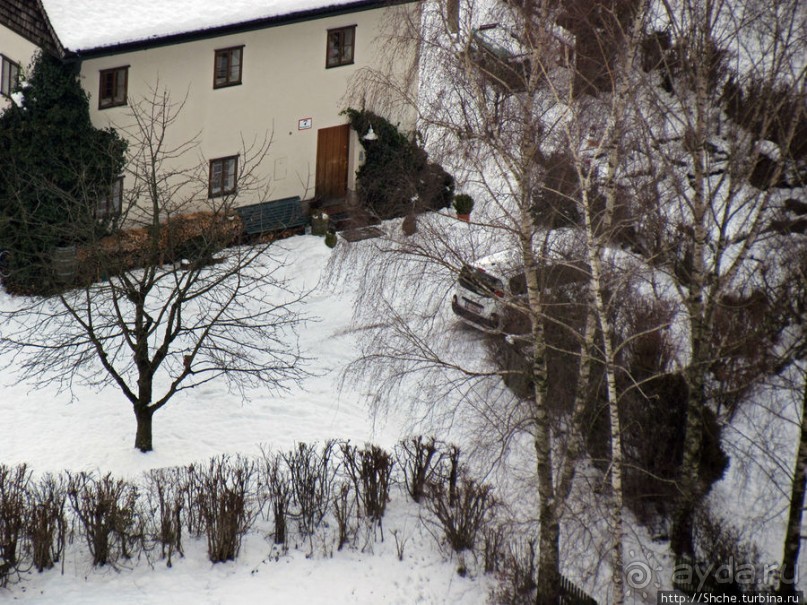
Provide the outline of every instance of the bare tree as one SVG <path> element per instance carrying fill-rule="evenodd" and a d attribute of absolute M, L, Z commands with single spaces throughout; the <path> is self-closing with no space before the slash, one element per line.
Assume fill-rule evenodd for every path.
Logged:
<path fill-rule="evenodd" d="M 770 212 L 780 201 L 774 185 L 790 178 L 803 103 L 794 109 L 779 85 L 783 79 L 794 92 L 804 89 L 804 72 L 796 60 L 803 46 L 798 3 L 782 0 L 771 14 L 755 3 L 700 2 L 495 3 L 459 2 L 459 12 L 437 2 L 424 4 L 423 20 L 396 26 L 387 49 L 394 53 L 396 37 L 417 37 L 421 50 L 421 86 L 415 99 L 410 81 L 393 82 L 384 74 L 365 72 L 361 99 L 376 102 L 372 89 L 418 106 L 422 137 L 469 191 L 485 201 L 468 231 L 431 217 L 421 217 L 413 237 L 394 236 L 374 246 L 374 271 L 366 271 L 358 310 L 376 325 L 357 368 L 371 376 L 381 400 L 411 376 L 443 371 L 441 387 L 422 377 L 431 401 L 458 392 L 480 412 L 486 429 L 506 442 L 525 431 L 532 435 L 539 500 L 539 583 L 549 603 L 556 597 L 560 565 L 559 527 L 585 444 L 579 429 L 591 375 L 602 370 L 610 420 L 614 599 L 621 600 L 621 402 L 628 396 L 653 397 L 642 390 L 654 376 L 633 376 L 625 357 L 640 339 L 655 334 L 671 348 L 667 324 L 674 320 L 684 341 L 657 371 L 666 373 L 677 367 L 686 381 L 687 422 L 672 545 L 677 554 L 692 553 L 691 524 L 696 504 L 706 491 L 700 457 L 711 455 L 704 436 L 705 418 L 720 412 L 718 385 L 717 369 L 740 358 L 736 342 L 750 337 L 748 328 L 719 329 L 730 299 L 745 300 L 763 275 Z M 479 387 L 501 373 L 467 359 L 455 346 L 437 344 L 422 330 L 443 331 L 439 303 L 464 263 L 497 249 L 514 249 L 524 272 L 524 289 L 516 297 L 502 292 L 501 305 L 527 319 L 523 350 L 529 352 L 529 396 L 518 405 L 503 405 L 494 387 Z M 561 424 L 552 423 L 552 404 L 560 378 L 547 370 L 554 346 L 547 334 L 558 327 L 573 336 L 575 398 Z M 624 329 L 626 311 L 619 297 L 642 272 L 650 276 L 641 289 L 673 310 L 633 334 Z M 587 289 L 577 304 L 577 320 L 558 316 L 548 266 L 583 267 Z M 579 235 L 578 243 L 559 253 L 557 228 L 568 227 Z M 401 293 L 409 282 L 417 285 L 419 305 L 431 293 L 427 308 L 417 308 Z M 553 155 L 567 154 L 573 188 L 568 189 Z M 581 58 L 570 31 L 586 40 L 589 55 Z M 760 350 L 767 350 L 773 336 L 755 332 Z M 755 371 L 748 363 L 741 380 L 749 384 Z M 737 96 L 756 94 L 746 108 Z M 765 47 L 762 63 L 753 50 Z M 404 269 L 392 257 L 409 259 Z M 640 267 L 625 276 L 624 267 Z M 631 263 L 614 262 L 621 255 Z"/>
<path fill-rule="evenodd" d="M 131 404 L 137 423 L 135 447 L 145 453 L 153 449 L 152 416 L 179 392 L 221 378 L 237 389 L 262 385 L 276 390 L 301 377 L 301 357 L 296 346 L 295 326 L 302 320 L 297 304 L 301 298 L 278 276 L 283 262 L 273 257 L 268 244 L 225 248 L 239 230 L 239 223 L 232 211 L 237 196 L 247 194 L 263 186 L 257 169 L 268 151 L 269 136 L 244 145 L 238 160 L 238 173 L 220 197 L 208 197 L 208 164 L 199 152 L 196 139 L 174 142 L 173 129 L 183 107 L 158 87 L 150 97 L 131 106 L 130 123 L 123 126 L 130 142 L 122 223 L 128 229 L 95 240 L 78 252 L 83 263 L 75 280 L 80 284 L 54 297 L 18 300 L 11 310 L 3 312 L 0 348 L 21 378 L 38 385 L 53 384 L 69 391 L 75 383 L 116 387 Z M 199 164 L 190 169 L 178 169 L 179 159 L 198 154 Z M 195 224 L 175 216 L 203 209 Z M 83 203 L 92 207 L 99 201 L 87 198 Z"/>
<path fill-rule="evenodd" d="M 645 12 L 638 5 L 621 17 L 607 2 L 602 8 L 618 47 L 627 49 L 605 75 L 610 83 L 607 101 L 578 102 L 571 35 L 557 25 L 564 13 L 554 2 L 506 3 L 492 7 L 463 1 L 458 15 L 435 2 L 425 6 L 423 21 L 396 28 L 396 36 L 417 36 L 421 46 L 423 87 L 420 100 L 409 97 L 411 85 L 366 72 L 365 83 L 379 85 L 385 95 L 392 90 L 419 108 L 422 133 L 433 151 L 448 163 L 463 184 L 484 201 L 470 230 L 459 231 L 441 219 L 421 217 L 417 235 L 378 244 L 375 261 L 385 269 L 368 273 L 376 283 L 366 286 L 358 307 L 382 322 L 356 368 L 392 389 L 414 372 L 443 371 L 444 385 L 429 396 L 458 390 L 480 413 L 485 430 L 500 437 L 505 450 L 515 435 L 531 435 L 538 491 L 538 601 L 556 603 L 560 588 L 560 526 L 573 487 L 576 465 L 586 449 L 580 428 L 590 396 L 590 382 L 596 363 L 606 369 L 613 441 L 611 474 L 615 496 L 613 564 L 621 570 L 621 454 L 616 367 L 617 352 L 606 291 L 614 286 L 606 279 L 605 259 L 615 231 L 616 178 L 631 82 L 627 75 L 631 70 Z M 521 402 L 504 404 L 501 394 L 494 402 L 496 377 L 507 379 L 512 369 L 488 369 L 463 359 L 457 350 L 430 342 L 419 330 L 435 321 L 425 309 L 416 311 L 395 295 L 390 284 L 416 280 L 420 302 L 429 284 L 437 284 L 431 304 L 445 295 L 445 284 L 462 272 L 462 266 L 495 249 L 510 249 L 524 273 L 521 292 L 497 291 L 504 314 L 520 318 L 524 329 L 517 339 L 528 356 L 528 388 Z M 552 401 L 565 378 L 549 374 L 548 360 L 556 346 L 546 331 L 565 331 L 571 339 L 573 404 L 559 416 L 552 411 Z M 558 298 L 553 292 L 571 274 L 586 283 L 582 301 Z M 552 172 L 553 158 L 570 149 L 571 190 Z M 602 178 L 592 158 L 607 154 L 610 172 Z M 622 600 L 621 571 L 615 571 L 614 599 Z M 417 278 L 395 266 L 400 258 L 409 258 L 408 272 L 420 272 Z M 603 209 L 594 191 L 603 186 L 609 191 Z"/>
<path fill-rule="evenodd" d="M 807 325 L 805 321 L 805 306 L 807 298 L 807 242 L 799 233 L 798 219 L 785 221 L 785 226 L 794 229 L 791 237 L 784 238 L 778 253 L 782 255 L 786 269 L 784 279 L 776 282 L 771 295 L 776 301 L 776 308 L 779 321 L 786 324 L 784 341 L 777 351 L 777 365 L 778 383 L 793 393 L 796 411 L 793 415 L 797 438 L 794 459 L 787 475 L 788 484 L 783 491 L 787 489 L 788 513 L 783 545 L 782 563 L 780 571 L 779 593 L 785 595 L 796 595 L 799 558 L 804 537 L 802 533 L 803 516 L 807 491 L 807 365 Z M 779 467 L 784 467 L 789 462 L 781 461 Z M 779 421 L 784 422 L 788 415 L 783 415 Z"/>
<path fill-rule="evenodd" d="M 693 556 L 692 523 L 697 506 L 710 484 L 704 480 L 704 414 L 706 409 L 716 410 L 716 391 L 708 386 L 722 382 L 717 370 L 749 333 L 746 326 L 721 339 L 718 319 L 732 299 L 748 301 L 776 261 L 765 254 L 774 233 L 767 230 L 772 212 L 780 202 L 780 186 L 792 180 L 799 124 L 803 123 L 805 72 L 803 54 L 807 42 L 803 3 L 784 0 L 768 3 L 740 3 L 729 0 L 711 0 L 704 2 L 663 2 L 656 26 L 656 68 L 642 93 L 648 95 L 644 116 L 647 145 L 643 161 L 639 162 L 654 183 L 657 206 L 641 225 L 644 243 L 658 265 L 672 277 L 683 305 L 688 343 L 680 361 L 688 387 L 685 446 L 679 481 L 680 494 L 673 520 L 672 548 L 676 555 Z M 802 102 L 788 104 L 795 94 Z"/>
<path fill-rule="evenodd" d="M 799 436 L 796 457 L 793 466 L 792 480 L 789 499 L 789 509 L 786 530 L 783 545 L 783 551 L 779 592 L 783 594 L 795 594 L 797 585 L 799 556 L 804 538 L 802 534 L 803 514 L 807 489 L 807 420 L 807 375 L 802 366 L 801 379 L 801 388 L 802 394 L 799 412 L 800 419 Z"/>

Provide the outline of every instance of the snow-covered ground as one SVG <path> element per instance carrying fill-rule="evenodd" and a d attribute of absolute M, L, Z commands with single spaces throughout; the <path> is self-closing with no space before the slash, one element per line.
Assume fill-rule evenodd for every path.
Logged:
<path fill-rule="evenodd" d="M 299 386 L 279 395 L 253 390 L 245 401 L 217 382 L 180 394 L 155 416 L 154 452 L 144 455 L 133 448 L 134 417 L 125 398 L 112 386 L 96 391 L 76 386 L 73 395 L 16 384 L 13 370 L 6 371 L 0 382 L 0 461 L 8 466 L 26 462 L 35 473 L 86 470 L 139 480 L 148 469 L 183 465 L 227 452 L 258 456 L 263 448 L 284 452 L 297 443 L 339 438 L 358 444 L 370 442 L 391 450 L 400 439 L 415 433 L 433 434 L 469 446 L 462 438 L 469 432 L 480 436 L 477 413 L 490 414 L 494 407 L 474 407 L 496 395 L 496 390 L 464 394 L 470 404 L 462 409 L 436 386 L 433 397 L 418 407 L 414 400 L 423 399 L 422 378 L 415 376 L 396 401 L 382 407 L 383 414 L 371 414 L 367 401 L 377 387 L 367 381 L 342 381 L 345 367 L 359 355 L 363 330 L 352 323 L 363 268 L 361 262 L 381 240 L 341 244 L 333 253 L 315 236 L 298 236 L 274 246 L 284 274 L 298 290 L 312 290 L 302 308 L 313 319 L 299 330 L 302 353 L 309 358 L 308 375 Z M 287 553 L 279 553 L 272 543 L 271 522 L 260 518 L 246 539 L 237 562 L 213 565 L 207 561 L 204 542 L 184 538 L 185 556 L 168 569 L 163 561 L 135 560 L 118 569 L 92 567 L 85 547 L 78 542 L 69 546 L 62 567 L 40 574 L 31 571 L 0 594 L 0 599 L 34 603 L 155 603 L 169 600 L 179 603 L 249 603 L 273 600 L 291 603 L 486 603 L 495 579 L 476 571 L 466 578 L 457 574 L 458 561 L 437 544 L 433 527 L 423 525 L 424 511 L 409 501 L 401 487 L 395 486 L 384 522 L 385 540 L 362 528 L 350 547 L 337 552 L 333 527 L 323 529 L 312 541 L 293 540 Z M 725 479 L 716 485 L 711 496 L 712 505 L 761 547 L 761 563 L 774 563 L 780 554 L 784 495 L 771 493 L 769 471 L 750 463 L 748 426 L 760 427 L 764 418 L 737 419 L 734 431 L 726 434 L 733 463 Z M 598 597 L 606 595 L 609 574 L 602 549 L 606 541 L 605 508 L 584 496 L 575 504 L 571 522 L 564 525 L 564 572 Z M 404 302 L 443 339 L 434 338 L 465 363 L 486 363 L 481 334 L 459 323 L 448 308 L 449 294 L 443 282 L 434 289 L 418 283 L 419 297 L 395 280 L 407 272 L 403 266 L 401 275 L 387 276 L 383 289 Z M 655 587 L 668 588 L 671 565 L 666 543 L 654 543 L 645 529 L 630 521 L 630 538 L 626 546 L 628 565 L 653 570 L 646 598 L 633 592 L 634 602 L 651 602 Z M 508 497 L 531 484 L 530 445 L 513 441 L 508 460 L 486 469 L 500 496 Z M 481 255 L 491 251 L 479 225 L 468 225 L 441 214 L 421 217 Z M 599 474 L 582 471 L 579 489 L 590 495 Z M 792 459 L 789 436 L 780 443 L 782 464 Z M 779 403 L 764 417 L 769 420 L 790 415 Z M 529 495 L 526 502 L 508 501 L 511 508 L 533 506 Z M 487 436 L 494 450 L 499 437 L 488 426 Z M 0 306 L 7 308 L 16 301 L 0 293 Z M 403 561 L 399 561 L 394 533 L 404 546 Z M 396 221 L 383 225 L 392 235 L 401 229 Z M 336 277 L 332 274 L 341 263 L 349 268 Z M 397 405 L 411 395 L 413 406 Z"/>
<path fill-rule="evenodd" d="M 220 453 L 259 454 L 261 446 L 284 452 L 296 442 L 319 442 L 331 438 L 350 439 L 357 444 L 371 442 L 389 449 L 413 430 L 408 414 L 389 411 L 381 418 L 370 415 L 362 389 L 338 388 L 344 366 L 356 356 L 356 335 L 350 329 L 354 290 L 325 284 L 320 278 L 331 252 L 319 237 L 299 236 L 279 243 L 288 262 L 282 270 L 297 288 L 314 290 L 305 303 L 305 313 L 315 318 L 299 331 L 302 352 L 312 360 L 307 367 L 310 374 L 301 385 L 279 396 L 252 390 L 247 402 L 215 383 L 179 395 L 154 417 L 154 452 L 144 455 L 133 448 L 134 418 L 127 401 L 112 386 L 97 392 L 76 386 L 74 398 L 51 390 L 33 391 L 29 385 L 16 383 L 13 371 L 4 373 L 0 387 L 0 461 L 8 466 L 26 462 L 36 474 L 66 470 L 110 471 L 117 476 L 138 480 L 146 470 L 205 460 Z M 287 555 L 273 552 L 270 523 L 260 521 L 247 538 L 236 563 L 212 565 L 207 560 L 204 543 L 185 538 L 186 556 L 168 569 L 163 562 L 132 561 L 119 570 L 92 568 L 85 548 L 78 544 L 69 545 L 63 567 L 40 574 L 32 571 L 0 594 L 0 599 L 34 603 L 190 603 L 197 604 L 274 602 L 315 604 L 366 603 L 485 603 L 492 579 L 480 574 L 462 579 L 456 572 L 457 565 L 419 520 L 422 511 L 405 497 L 403 490 L 395 487 L 384 523 L 385 537 L 361 534 L 352 548 L 335 551 L 335 537 L 326 531 L 311 543 L 292 545 Z M 405 545 L 403 561 L 399 562 L 392 530 Z M 0 294 L 0 306 L 15 304 L 6 294 Z"/>
<path fill-rule="evenodd" d="M 373 424 L 360 393 L 338 393 L 338 381 L 342 367 L 354 357 L 354 339 L 350 332 L 352 301 L 350 293 L 343 295 L 317 283 L 330 251 L 318 237 L 306 236 L 287 239 L 271 249 L 273 253 L 290 261 L 282 270 L 299 290 L 315 289 L 300 309 L 313 319 L 300 332 L 300 347 L 311 362 L 304 367 L 311 375 L 299 387 L 282 394 L 249 391 L 247 402 L 228 392 L 224 382 L 212 382 L 198 389 L 179 393 L 173 401 L 154 416 L 154 452 L 140 456 L 133 448 L 134 417 L 127 401 L 114 387 L 95 392 L 75 385 L 75 402 L 68 393 L 34 391 L 26 384 L 12 385 L 15 377 L 8 375 L 3 378 L 3 433 L 0 442 L 0 460 L 8 463 L 27 462 L 38 471 L 56 471 L 63 468 L 89 470 L 102 468 L 123 476 L 133 476 L 148 468 L 178 465 L 224 452 L 257 453 L 259 444 L 268 444 L 275 449 L 287 449 L 295 442 L 341 437 L 391 447 L 399 438 L 401 427 L 399 419 Z M 0 304 L 11 304 L 7 295 L 3 292 Z"/>

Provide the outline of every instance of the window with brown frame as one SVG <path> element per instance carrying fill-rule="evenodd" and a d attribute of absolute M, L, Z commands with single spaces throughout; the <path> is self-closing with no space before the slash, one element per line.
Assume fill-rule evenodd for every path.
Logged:
<path fill-rule="evenodd" d="M 123 193 L 123 176 L 116 178 L 113 182 L 107 195 L 99 198 L 96 204 L 95 216 L 99 219 L 107 218 L 119 215 L 122 209 Z"/>
<path fill-rule="evenodd" d="M 327 44 L 326 67 L 330 68 L 354 63 L 355 34 L 356 26 L 352 26 L 328 30 L 327 35 Z"/>
<path fill-rule="evenodd" d="M 0 95 L 9 96 L 18 82 L 20 66 L 1 54 L 2 66 L 0 69 L 1 80 L 0 78 Z"/>
<path fill-rule="evenodd" d="M 99 109 L 104 109 L 119 106 L 127 105 L 128 72 L 128 66 L 127 66 L 100 71 L 99 104 Z"/>
<path fill-rule="evenodd" d="M 243 46 L 215 50 L 214 73 L 214 88 L 218 88 L 242 84 Z"/>
<path fill-rule="evenodd" d="M 209 179 L 209 198 L 219 197 L 235 193 L 236 189 L 236 185 L 238 164 L 238 156 L 227 157 L 210 160 Z"/>

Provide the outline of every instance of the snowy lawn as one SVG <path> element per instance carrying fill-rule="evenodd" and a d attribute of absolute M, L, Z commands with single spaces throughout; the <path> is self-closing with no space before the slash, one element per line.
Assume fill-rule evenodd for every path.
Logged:
<path fill-rule="evenodd" d="M 150 469 L 184 465 L 224 453 L 259 456 L 262 446 L 274 452 L 289 450 L 296 443 L 348 438 L 358 446 L 370 442 L 391 450 L 399 440 L 414 433 L 430 434 L 468 446 L 463 437 L 479 427 L 472 394 L 462 409 L 451 399 L 457 395 L 439 389 L 423 403 L 423 377 L 412 377 L 413 383 L 376 418 L 368 410 L 367 395 L 373 395 L 373 385 L 348 383 L 339 391 L 344 368 L 360 354 L 360 333 L 352 329 L 353 305 L 363 269 L 361 261 L 381 240 L 358 242 L 341 260 L 348 269 L 335 279 L 326 279 L 331 252 L 318 237 L 304 236 L 287 239 L 275 246 L 275 254 L 289 259 L 281 271 L 295 289 L 312 291 L 300 309 L 312 319 L 299 330 L 301 352 L 310 359 L 303 383 L 280 395 L 251 390 L 245 402 L 219 382 L 180 394 L 154 417 L 154 452 L 144 455 L 133 448 L 135 422 L 129 403 L 111 386 L 98 392 L 76 386 L 74 396 L 52 390 L 33 391 L 28 384 L 14 384 L 14 373 L 3 375 L 0 386 L 0 462 L 10 465 L 26 462 L 35 473 L 85 470 L 138 480 Z M 123 568 L 93 568 L 85 545 L 77 541 L 68 547 L 63 566 L 42 574 L 26 573 L 19 582 L 0 592 L 0 598 L 33 603 L 157 603 L 230 604 L 263 602 L 343 604 L 486 603 L 494 579 L 479 572 L 481 561 L 469 560 L 470 578 L 457 575 L 458 559 L 436 543 L 436 527 L 422 525 L 427 512 L 410 501 L 401 486 L 394 486 L 383 524 L 385 541 L 364 526 L 349 547 L 337 552 L 336 526 L 323 527 L 310 542 L 293 533 L 288 552 L 279 552 L 272 542 L 272 522 L 260 516 L 245 540 L 236 563 L 209 564 L 204 541 L 184 536 L 185 558 L 175 558 L 171 569 L 155 556 L 127 562 Z M 743 528 L 743 535 L 758 542 L 763 563 L 775 561 L 781 545 L 782 494 L 770 494 L 769 478 L 742 471 L 748 448 L 738 436 L 764 424 L 759 417 L 747 421 L 740 417 L 726 437 L 733 463 L 725 479 L 715 486 L 711 498 L 714 508 Z M 564 572 L 601 598 L 607 593 L 609 572 L 603 567 L 607 502 L 591 502 L 591 487 L 600 481 L 598 473 L 582 471 L 571 520 L 564 524 Z M 448 337 L 432 340 L 464 364 L 485 363 L 481 333 L 462 325 L 451 314 L 443 275 L 433 289 L 413 280 L 418 296 L 400 282 L 408 270 L 402 266 L 400 275 L 386 275 L 382 289 L 421 323 Z M 513 501 L 532 482 L 529 438 L 486 478 L 526 517 L 531 517 L 535 500 Z M 670 561 L 666 542 L 654 543 L 644 528 L 630 520 L 630 536 L 626 548 L 629 564 L 655 569 L 647 599 L 653 600 L 654 587 L 669 587 Z M 478 227 L 461 224 L 443 215 L 431 215 L 432 220 L 477 257 L 490 253 L 491 244 Z M 791 460 L 790 437 L 782 442 L 782 459 Z M 489 424 L 486 435 L 494 448 L 500 438 Z M 15 303 L 4 294 L 0 294 L 2 308 Z M 403 561 L 399 561 L 395 542 L 403 543 Z M 769 417 L 789 415 L 777 407 Z M 400 230 L 396 221 L 384 226 L 387 230 Z M 484 391 L 479 395 L 488 400 L 496 391 Z M 404 401 L 411 392 L 412 409 Z"/>
<path fill-rule="evenodd" d="M 74 396 L 52 390 L 33 391 L 28 384 L 14 384 L 14 373 L 5 373 L 0 384 L 0 461 L 8 466 L 26 462 L 35 473 L 86 470 L 139 480 L 145 470 L 202 461 L 221 453 L 259 454 L 261 445 L 275 451 L 287 451 L 297 442 L 321 442 L 330 438 L 349 439 L 360 445 L 370 441 L 389 450 L 412 430 L 406 415 L 390 413 L 376 420 L 369 412 L 363 393 L 349 389 L 337 391 L 343 367 L 356 356 L 356 338 L 350 327 L 353 299 L 349 288 L 342 294 L 319 282 L 330 253 L 320 237 L 300 236 L 279 243 L 288 261 L 283 271 L 296 287 L 313 290 L 303 309 L 313 319 L 299 331 L 302 353 L 312 359 L 306 368 L 311 373 L 300 386 L 278 396 L 252 390 L 246 402 L 216 382 L 179 395 L 154 417 L 154 452 L 144 455 L 133 448 L 135 422 L 129 403 L 112 386 L 97 392 L 76 386 Z M 438 547 L 435 538 L 420 522 L 421 510 L 407 499 L 402 488 L 395 487 L 384 523 L 385 541 L 363 529 L 352 547 L 336 552 L 335 528 L 327 528 L 310 542 L 291 543 L 289 553 L 277 553 L 271 541 L 271 523 L 260 518 L 245 541 L 238 562 L 214 565 L 208 563 L 204 542 L 185 537 L 185 559 L 175 559 L 173 568 L 166 568 L 164 561 L 135 560 L 118 569 L 93 569 L 83 544 L 69 544 L 62 568 L 25 574 L 20 581 L 0 593 L 3 599 L 35 603 L 191 603 L 195 604 L 276 602 L 291 603 L 485 603 L 491 580 L 478 573 L 474 579 L 457 576 L 457 562 Z M 403 561 L 399 561 L 393 531 L 404 545 Z M 0 305 L 6 307 L 14 302 L 1 293 Z"/>

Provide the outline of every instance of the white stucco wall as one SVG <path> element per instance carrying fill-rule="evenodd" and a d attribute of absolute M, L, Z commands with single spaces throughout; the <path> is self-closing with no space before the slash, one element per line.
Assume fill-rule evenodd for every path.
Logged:
<path fill-rule="evenodd" d="M 20 65 L 22 74 L 27 70 L 38 47 L 4 26 L 0 24 L 0 54 Z M 5 108 L 11 101 L 7 98 L 0 95 L 0 109 Z"/>
<path fill-rule="evenodd" d="M 186 154 L 182 161 L 185 166 L 197 165 L 210 159 L 238 154 L 242 149 L 242 139 L 248 143 L 267 135 L 272 137 L 271 148 L 261 167 L 261 174 L 268 179 L 269 193 L 256 198 L 239 196 L 238 205 L 298 195 L 305 199 L 314 196 L 318 129 L 345 124 L 347 120 L 338 114 L 349 105 L 344 95 L 357 71 L 384 56 L 378 48 L 386 11 L 399 9 L 375 9 L 279 26 L 248 32 L 84 60 L 81 67 L 82 84 L 89 94 L 92 119 L 97 126 L 124 126 L 131 121 L 128 106 L 98 110 L 99 71 L 128 65 L 128 104 L 150 96 L 150 91 L 158 86 L 168 90 L 174 102 L 186 101 L 177 122 L 171 130 L 168 146 L 189 140 L 198 133 L 200 144 L 198 152 Z M 244 45 L 242 85 L 213 89 L 215 49 Z M 325 69 L 327 29 L 356 25 L 354 64 Z M 355 133 L 351 132 L 348 189 L 354 189 L 359 148 Z M 415 128 L 413 115 L 395 118 L 405 130 Z M 298 130 L 298 121 L 304 118 L 312 119 L 311 129 Z M 399 54 L 402 65 L 415 59 L 414 48 L 411 55 Z M 414 5 L 407 5 L 406 10 L 414 10 Z"/>

